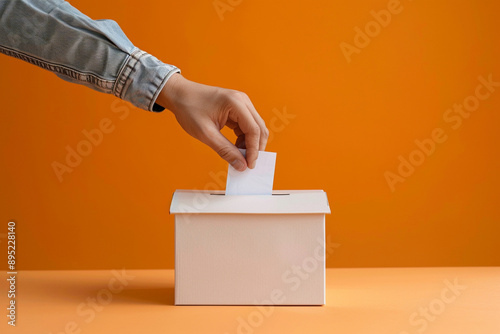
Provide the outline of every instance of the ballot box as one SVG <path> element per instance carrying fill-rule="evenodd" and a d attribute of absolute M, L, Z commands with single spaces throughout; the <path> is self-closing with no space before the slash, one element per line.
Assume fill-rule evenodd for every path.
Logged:
<path fill-rule="evenodd" d="M 327 195 L 323 190 L 275 190 L 269 195 L 250 195 L 228 196 L 222 191 L 176 190 L 173 196 L 169 212 L 175 215 L 175 305 L 325 305 L 325 215 L 330 213 Z"/>

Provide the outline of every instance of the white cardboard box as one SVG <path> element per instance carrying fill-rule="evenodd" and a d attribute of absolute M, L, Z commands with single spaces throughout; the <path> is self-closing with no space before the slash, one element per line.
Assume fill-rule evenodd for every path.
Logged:
<path fill-rule="evenodd" d="M 170 213 L 175 215 L 175 305 L 325 305 L 325 214 L 330 213 L 326 192 L 318 190 L 273 191 L 273 195 L 251 195 L 225 196 L 223 191 L 207 191 L 177 190 L 173 196 Z"/>

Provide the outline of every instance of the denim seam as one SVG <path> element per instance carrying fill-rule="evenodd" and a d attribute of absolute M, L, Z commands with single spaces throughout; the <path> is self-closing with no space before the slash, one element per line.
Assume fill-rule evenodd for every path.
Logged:
<path fill-rule="evenodd" d="M 77 80 L 83 83 L 87 83 L 94 84 L 103 89 L 106 93 L 111 93 L 115 81 L 106 80 L 92 73 L 87 73 L 78 71 L 69 67 L 59 64 L 52 63 L 42 59 L 30 55 L 25 53 L 2 46 L 0 46 L 0 53 L 22 60 L 39 67 L 48 70 L 52 72 L 61 74 Z"/>
<path fill-rule="evenodd" d="M 124 88 L 129 80 L 130 76 L 132 73 L 137 63 L 139 63 L 140 58 L 147 53 L 137 48 L 137 49 L 133 51 L 127 59 L 125 63 L 116 80 L 115 86 L 113 90 L 113 94 L 119 98 L 123 98 L 122 97 L 124 93 Z"/>
<path fill-rule="evenodd" d="M 112 90 L 114 95 L 118 97 L 120 97 L 119 91 L 121 91 L 122 87 L 120 78 L 122 77 L 123 73 L 126 69 L 129 62 L 131 58 L 131 55 L 127 55 L 124 62 L 119 71 L 116 78 L 115 83 Z"/>
<path fill-rule="evenodd" d="M 55 4 L 55 5 L 52 9 L 45 13 L 48 15 L 51 15 L 52 12 L 57 9 L 60 9 L 61 5 L 62 5 L 67 1 L 61 1 L 57 4 Z"/>

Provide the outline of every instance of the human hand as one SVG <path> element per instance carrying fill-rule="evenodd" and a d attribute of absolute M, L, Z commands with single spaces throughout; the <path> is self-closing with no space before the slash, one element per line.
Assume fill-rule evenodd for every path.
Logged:
<path fill-rule="evenodd" d="M 264 122 L 246 94 L 238 91 L 200 84 L 186 79 L 180 74 L 176 73 L 170 77 L 158 97 L 156 103 L 173 112 L 178 122 L 185 131 L 193 137 L 208 145 L 224 159 L 239 171 L 243 171 L 248 167 L 254 169 L 259 150 L 265 150 L 269 134 Z M 225 125 L 233 129 L 237 138 L 234 146 L 220 131 Z M 241 153 L 237 148 L 246 148 L 246 159 Z"/>

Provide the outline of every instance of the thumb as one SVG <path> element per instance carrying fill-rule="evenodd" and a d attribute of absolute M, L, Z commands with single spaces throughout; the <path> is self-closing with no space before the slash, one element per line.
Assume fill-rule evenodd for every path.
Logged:
<path fill-rule="evenodd" d="M 213 149 L 221 158 L 225 160 L 234 168 L 239 171 L 244 171 L 247 167 L 246 159 L 236 146 L 231 143 L 227 138 L 223 136 L 221 132 L 214 128 L 211 128 L 205 132 L 207 135 L 203 141 L 203 142 Z"/>

